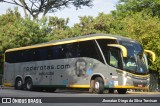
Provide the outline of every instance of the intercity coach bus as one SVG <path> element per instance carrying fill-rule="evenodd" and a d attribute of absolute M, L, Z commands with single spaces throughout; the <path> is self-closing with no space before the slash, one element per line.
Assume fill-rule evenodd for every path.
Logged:
<path fill-rule="evenodd" d="M 33 88 L 49 88 L 54 91 L 58 88 L 85 88 L 92 92 L 96 93 L 101 94 L 107 89 L 112 94 L 116 89 L 119 94 L 125 94 L 127 91 L 127 89 L 148 89 L 149 85 L 150 78 L 148 68 L 148 64 L 147 59 L 145 53 L 151 54 L 154 62 L 155 58 L 155 54 L 149 50 L 144 50 L 141 45 L 137 42 L 128 38 L 107 34 L 92 34 L 84 36 L 71 38 L 62 40 L 52 41 L 45 43 L 29 46 L 17 48 L 10 49 L 5 51 L 4 66 L 4 75 L 3 80 L 4 86 L 12 86 L 19 90 L 23 89 L 28 90 L 33 90 Z"/>

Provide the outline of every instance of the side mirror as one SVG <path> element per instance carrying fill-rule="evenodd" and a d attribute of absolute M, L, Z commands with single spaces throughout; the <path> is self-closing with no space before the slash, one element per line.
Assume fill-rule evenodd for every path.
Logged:
<path fill-rule="evenodd" d="M 150 50 L 144 50 L 145 55 L 146 54 L 150 54 L 152 57 L 152 61 L 154 62 L 156 58 L 156 57 L 155 53 Z"/>
<path fill-rule="evenodd" d="M 127 51 L 126 47 L 123 46 L 118 44 L 108 44 L 108 46 L 113 47 L 119 48 L 121 50 L 122 54 L 123 57 L 127 57 Z"/>

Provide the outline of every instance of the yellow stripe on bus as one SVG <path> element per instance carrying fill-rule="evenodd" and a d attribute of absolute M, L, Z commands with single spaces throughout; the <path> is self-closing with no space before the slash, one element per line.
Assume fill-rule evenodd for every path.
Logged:
<path fill-rule="evenodd" d="M 69 85 L 70 88 L 90 88 L 90 85 Z"/>
<path fill-rule="evenodd" d="M 148 90 L 150 88 L 146 87 L 141 87 L 129 86 L 115 86 L 113 87 L 117 89 L 120 88 L 133 89 L 137 89 Z"/>
<path fill-rule="evenodd" d="M 28 49 L 37 48 L 43 47 L 52 46 L 58 45 L 71 43 L 85 41 L 89 40 L 102 39 L 118 39 L 116 37 L 104 36 L 97 36 L 93 37 L 83 38 L 73 40 L 63 41 L 53 43 L 45 44 L 41 44 L 32 46 L 28 46 L 24 47 L 16 48 L 6 50 L 6 52 L 16 51 L 20 50 L 24 50 Z"/>
<path fill-rule="evenodd" d="M 11 83 L 5 83 L 2 85 L 10 87 L 13 86 Z"/>

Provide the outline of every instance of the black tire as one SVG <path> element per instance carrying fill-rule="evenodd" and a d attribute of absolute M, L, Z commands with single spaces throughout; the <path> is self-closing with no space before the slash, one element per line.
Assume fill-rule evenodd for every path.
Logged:
<path fill-rule="evenodd" d="M 112 93 L 110 94 L 114 93 L 114 89 L 112 88 L 110 88 L 108 92 L 108 93 Z"/>
<path fill-rule="evenodd" d="M 126 94 L 127 90 L 128 89 L 117 89 L 117 92 L 120 94 Z"/>
<path fill-rule="evenodd" d="M 25 82 L 25 89 L 29 91 L 32 91 L 33 89 L 33 83 L 31 78 L 27 78 Z"/>
<path fill-rule="evenodd" d="M 34 87 L 34 90 L 39 92 L 43 92 L 44 88 Z"/>
<path fill-rule="evenodd" d="M 56 90 L 56 88 L 46 88 L 45 90 L 48 92 L 55 92 Z"/>
<path fill-rule="evenodd" d="M 100 77 L 96 77 L 94 81 L 93 91 L 98 94 L 102 94 L 104 91 L 104 82 L 102 78 Z"/>
<path fill-rule="evenodd" d="M 15 82 L 15 89 L 20 90 L 24 89 L 23 88 L 23 83 L 21 78 L 17 78 Z"/>
<path fill-rule="evenodd" d="M 95 84 L 94 80 L 91 80 L 90 85 L 89 93 L 93 93 L 94 91 L 94 82 Z"/>

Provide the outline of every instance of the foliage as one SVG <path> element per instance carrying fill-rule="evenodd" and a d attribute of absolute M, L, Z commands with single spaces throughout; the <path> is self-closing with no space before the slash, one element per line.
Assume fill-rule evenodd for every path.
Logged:
<path fill-rule="evenodd" d="M 70 29 L 68 25 L 67 27 L 68 21 L 69 23 L 69 18 L 65 19 L 61 18 L 59 18 L 55 16 L 56 17 L 49 17 L 49 19 L 48 26 L 49 26 L 51 30 L 49 34 L 48 35 L 48 39 L 50 40 L 54 40 L 61 39 L 65 38 L 71 34 L 67 33 L 68 31 L 68 29 Z"/>
<path fill-rule="evenodd" d="M 100 14 L 96 17 L 95 18 L 91 16 L 79 16 L 80 22 L 73 25 L 75 26 L 71 27 L 70 27 L 67 25 L 69 20 L 68 18 L 66 19 L 64 19 L 56 17 L 50 17 L 49 19 L 49 24 L 48 22 L 49 27 L 53 30 L 48 34 L 48 39 L 52 40 L 55 39 L 61 39 L 70 37 L 79 36 L 90 34 L 97 33 L 110 33 L 110 29 L 112 29 L 109 27 L 113 26 L 112 23 L 113 19 L 111 14 L 108 15 L 103 13 L 98 13 Z"/>
<path fill-rule="evenodd" d="M 33 19 L 35 19 L 40 15 L 38 14 L 43 13 L 43 17 L 44 16 L 49 12 L 57 12 L 55 11 L 60 10 L 70 6 L 71 5 L 75 6 L 77 9 L 82 7 L 83 6 L 90 6 L 88 7 L 92 6 L 92 0 L 1 0 L 1 2 L 3 2 L 16 5 L 22 7 L 24 11 L 26 17 L 28 16 L 27 11 L 28 11 L 31 16 L 32 14 Z"/>
<path fill-rule="evenodd" d="M 129 37 L 134 39 L 141 43 L 145 49 L 151 50 L 155 52 L 156 54 L 156 62 L 153 62 L 152 66 L 150 63 L 150 70 L 159 71 L 160 69 L 160 62 L 159 64 L 160 58 L 160 52 L 159 54 L 160 48 L 160 21 L 158 17 L 152 17 L 148 15 L 141 13 L 136 13 L 136 14 L 128 16 L 122 19 L 120 24 L 124 27 L 120 29 L 122 30 L 117 33 L 117 34 Z"/>
<path fill-rule="evenodd" d="M 6 49 L 18 47 L 30 45 L 42 42 L 47 41 L 46 35 L 46 29 L 48 28 L 45 28 L 39 24 L 39 23 L 35 21 L 31 21 L 28 17 L 28 19 L 23 19 L 17 9 L 13 10 L 15 11 L 9 9 L 6 14 L 0 16 L 0 39 L 1 47 L 0 45 L 1 61 L 2 64 L 3 60 L 3 54 Z"/>
<path fill-rule="evenodd" d="M 159 16 L 160 18 L 160 12 L 158 11 L 160 8 L 160 1 L 158 0 L 119 0 L 119 2 L 116 7 L 118 9 L 112 12 L 113 17 L 115 18 L 118 26 L 121 26 L 114 30 L 115 31 L 114 33 L 132 38 L 138 41 L 142 44 L 145 49 L 148 49 L 154 51 L 156 54 L 156 62 L 150 63 L 150 70 L 155 71 L 160 71 L 160 52 L 159 54 L 160 48 L 160 25 L 160 21 Z"/>
<path fill-rule="evenodd" d="M 156 16 L 160 17 L 160 12 L 158 11 L 160 8 L 160 1 L 158 0 L 119 0 L 119 2 L 116 7 L 117 9 L 117 10 L 113 12 L 119 13 L 117 14 L 123 16 L 123 17 L 128 16 L 132 14 L 134 14 L 138 12 L 142 12 L 142 11 L 146 13 L 146 14 L 150 14 L 152 16 Z"/>
<path fill-rule="evenodd" d="M 114 31 L 114 33 L 129 37 L 137 40 L 142 44 L 145 49 L 148 49 L 154 51 L 156 55 L 156 62 L 152 62 L 149 58 L 149 68 L 151 76 L 150 90 L 154 92 L 157 87 L 157 83 L 158 83 L 160 87 L 160 76 L 157 76 L 158 72 L 160 72 L 160 45 L 160 18 L 159 20 L 160 14 L 159 10 L 160 8 L 160 1 L 158 0 L 119 0 L 119 2 L 116 7 L 117 7 L 117 10 L 113 11 L 112 14 L 118 24 L 116 24 L 120 27 L 116 27 L 119 29 Z M 158 78 L 158 82 L 157 80 Z"/>

